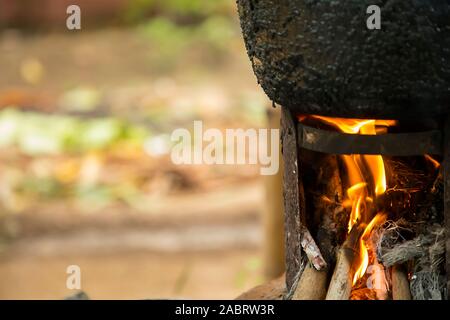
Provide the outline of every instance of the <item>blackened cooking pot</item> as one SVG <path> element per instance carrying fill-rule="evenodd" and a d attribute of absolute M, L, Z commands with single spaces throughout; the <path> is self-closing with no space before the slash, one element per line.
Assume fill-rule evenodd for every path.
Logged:
<path fill-rule="evenodd" d="M 439 115 L 450 111 L 450 0 L 237 0 L 239 14 L 246 47 L 259 83 L 273 101 L 300 113 L 359 118 L 407 118 Z M 369 5 L 378 5 L 381 10 L 381 29 L 368 30 L 367 19 L 372 15 L 367 13 Z"/>

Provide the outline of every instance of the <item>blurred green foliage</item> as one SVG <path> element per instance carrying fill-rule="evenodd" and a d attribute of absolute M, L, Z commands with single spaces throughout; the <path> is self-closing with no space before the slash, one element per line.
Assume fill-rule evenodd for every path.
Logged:
<path fill-rule="evenodd" d="M 175 68 L 182 55 L 195 55 L 204 63 L 215 63 L 226 54 L 231 40 L 238 38 L 240 33 L 235 14 L 235 2 L 228 0 L 131 0 L 124 14 L 124 19 L 127 23 L 138 24 L 140 33 L 147 38 L 154 48 L 149 57 L 155 68 L 165 71 L 169 68 Z M 203 58 L 205 50 L 209 55 Z"/>
<path fill-rule="evenodd" d="M 45 177 L 41 178 L 30 176 L 25 179 L 23 179 L 22 183 L 18 185 L 15 191 L 19 193 L 24 193 L 36 195 L 40 197 L 50 198 L 54 198 L 63 197 L 68 195 L 68 188 L 65 188 L 64 184 L 51 177 Z"/>
<path fill-rule="evenodd" d="M 61 154 L 65 152 L 82 152 L 105 149 L 114 146 L 115 144 L 125 142 L 129 144 L 142 145 L 146 139 L 150 136 L 150 132 L 146 128 L 136 125 L 131 124 L 113 117 L 84 119 L 67 115 L 49 115 L 30 112 L 24 112 L 11 108 L 0 111 L 0 147 L 16 147 L 22 152 L 29 155 L 54 154 Z"/>
<path fill-rule="evenodd" d="M 156 15 L 186 20 L 186 18 L 203 18 L 207 16 L 218 14 L 228 14 L 234 10 L 234 1 L 226 0 L 131 0 L 125 13 L 124 19 L 130 23 L 141 21 L 147 17 Z"/>
<path fill-rule="evenodd" d="M 226 54 L 230 44 L 230 41 L 238 35 L 238 30 L 233 20 L 227 19 L 221 16 L 212 16 L 198 24 L 181 26 L 169 19 L 164 17 L 159 17 L 142 24 L 139 29 L 142 35 L 148 38 L 151 43 L 154 47 L 150 58 L 158 63 L 162 63 L 162 67 L 174 64 L 181 54 L 188 55 L 194 52 L 200 54 L 207 49 L 209 57 L 214 57 L 216 61 Z"/>

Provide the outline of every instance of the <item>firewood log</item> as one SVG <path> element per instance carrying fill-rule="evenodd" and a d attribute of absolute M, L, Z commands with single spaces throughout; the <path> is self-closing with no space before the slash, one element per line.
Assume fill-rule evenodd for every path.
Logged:
<path fill-rule="evenodd" d="M 354 254 L 353 250 L 343 247 L 339 251 L 337 257 L 337 261 L 326 297 L 326 300 L 348 300 L 350 296 L 352 284 L 351 265 L 353 260 Z"/>
<path fill-rule="evenodd" d="M 392 267 L 392 296 L 393 300 L 411 300 L 411 294 L 409 282 L 407 278 L 407 275 L 402 266 L 396 265 Z"/>
<path fill-rule="evenodd" d="M 235 300 L 282 300 L 286 294 L 286 290 L 285 273 L 282 276 L 276 279 L 270 281 L 262 285 L 253 288 L 245 292 L 236 298 Z"/>
<path fill-rule="evenodd" d="M 328 276 L 328 270 L 326 269 L 320 271 L 315 269 L 309 262 L 303 272 L 300 279 L 294 294 L 291 300 L 324 300 L 326 295 L 326 291 Z"/>

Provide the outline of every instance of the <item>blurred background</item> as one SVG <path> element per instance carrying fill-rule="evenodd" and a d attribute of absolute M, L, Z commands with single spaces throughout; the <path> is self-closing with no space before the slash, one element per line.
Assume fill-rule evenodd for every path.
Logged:
<path fill-rule="evenodd" d="M 194 120 L 203 120 L 205 127 L 224 128 L 264 128 L 277 123 L 277 116 L 267 117 L 271 104 L 257 85 L 243 45 L 234 0 L 0 0 L 0 299 L 61 299 L 74 293 L 66 288 L 66 266 L 77 265 L 81 268 L 82 289 L 93 299 L 202 298 L 206 299 L 233 298 L 248 289 L 282 272 L 282 254 L 279 234 L 272 234 L 281 226 L 280 187 L 278 177 L 260 177 L 258 166 L 175 166 L 170 160 L 170 133 L 178 127 L 192 129 Z M 79 4 L 82 14 L 82 31 L 69 31 L 66 27 L 66 8 L 71 4 Z"/>

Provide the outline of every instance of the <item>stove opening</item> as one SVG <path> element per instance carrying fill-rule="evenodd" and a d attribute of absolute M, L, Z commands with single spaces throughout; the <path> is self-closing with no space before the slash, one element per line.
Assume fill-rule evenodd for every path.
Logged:
<path fill-rule="evenodd" d="M 438 130 L 440 124 L 427 122 L 420 126 L 412 123 L 394 120 L 352 119 L 335 118 L 312 115 L 298 115 L 297 119 L 299 127 L 299 139 L 306 142 L 298 147 L 299 175 L 299 202 L 304 207 L 300 210 L 302 258 L 301 267 L 292 298 L 314 298 L 364 300 L 413 300 L 447 299 L 445 264 L 445 232 L 444 221 L 442 155 L 422 152 L 433 147 L 424 145 L 423 140 L 414 139 L 415 135 Z M 396 138 L 395 144 L 389 140 L 391 136 Z M 365 153 L 352 153 L 360 149 Z M 381 141 L 371 136 L 380 136 Z M 332 145 L 328 154 L 327 145 Z M 350 135 L 358 136 L 356 141 Z"/>

